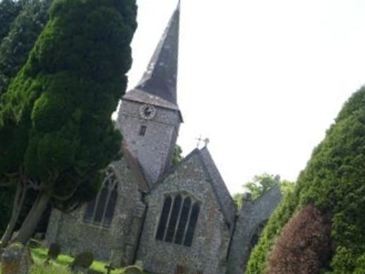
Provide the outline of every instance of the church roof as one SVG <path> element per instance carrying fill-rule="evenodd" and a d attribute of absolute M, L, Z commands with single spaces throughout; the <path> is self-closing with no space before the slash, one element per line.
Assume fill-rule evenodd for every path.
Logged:
<path fill-rule="evenodd" d="M 138 185 L 138 188 L 140 191 L 145 193 L 148 192 L 150 187 L 148 181 L 146 180 L 139 162 L 138 161 L 132 154 L 127 147 L 125 143 L 124 143 L 122 147 L 123 153 L 124 158 L 125 158 L 129 168 L 131 169 L 131 171 L 135 178 Z"/>
<path fill-rule="evenodd" d="M 138 89 L 135 89 L 131 91 L 125 94 L 125 95 L 122 100 L 128 100 L 137 102 L 142 103 L 147 103 L 164 108 L 179 111 L 179 108 L 174 104 L 160 97 Z"/>
<path fill-rule="evenodd" d="M 179 35 L 180 3 L 171 18 L 165 31 L 151 59 L 148 67 L 139 83 L 137 85 L 135 89 L 130 92 L 131 94 L 124 96 L 132 100 L 131 96 L 137 95 L 139 94 L 133 94 L 135 90 L 140 90 L 153 96 L 158 97 L 168 102 L 176 107 L 177 103 L 177 93 L 176 91 L 177 81 L 178 59 Z"/>
<path fill-rule="evenodd" d="M 207 173 L 211 180 L 210 181 L 218 201 L 222 210 L 224 216 L 231 226 L 234 222 L 235 218 L 236 208 L 233 200 L 222 177 L 211 156 L 206 146 L 202 149 L 198 153 L 202 161 L 204 167 Z"/>

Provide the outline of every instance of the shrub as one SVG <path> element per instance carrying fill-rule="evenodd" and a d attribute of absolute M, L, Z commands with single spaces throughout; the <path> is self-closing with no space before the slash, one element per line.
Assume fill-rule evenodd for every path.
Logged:
<path fill-rule="evenodd" d="M 323 266 L 323 262 L 327 262 L 330 257 L 331 250 L 330 237 L 330 223 L 327 217 L 322 214 L 314 205 L 308 205 L 291 218 L 289 222 L 284 227 L 270 255 L 268 266 L 266 273 L 293 274 L 291 273 L 305 274 L 309 273 L 313 274 L 318 273 Z"/>

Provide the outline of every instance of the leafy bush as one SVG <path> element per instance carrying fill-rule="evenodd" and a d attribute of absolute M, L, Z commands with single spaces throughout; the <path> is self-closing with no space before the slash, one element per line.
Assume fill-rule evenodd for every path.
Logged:
<path fill-rule="evenodd" d="M 295 212 L 296 198 L 295 193 L 289 191 L 284 197 L 282 202 L 274 212 L 271 218 L 270 218 L 261 235 L 258 244 L 254 248 L 250 256 L 247 268 L 246 273 L 260 274 L 264 272 L 266 265 L 266 260 L 268 252 L 271 248 L 277 236 L 280 232 L 282 227 L 289 219 L 291 215 Z"/>

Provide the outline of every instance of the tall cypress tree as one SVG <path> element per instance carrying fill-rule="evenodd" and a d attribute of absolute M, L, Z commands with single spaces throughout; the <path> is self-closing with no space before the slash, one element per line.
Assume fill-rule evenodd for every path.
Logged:
<path fill-rule="evenodd" d="M 56 0 L 50 10 L 50 19 L 35 45 L 25 65 L 11 83 L 6 93 L 2 96 L 0 112 L 0 174 L 3 182 L 12 181 L 11 173 L 19 187 L 24 188 L 30 187 L 38 191 L 34 203 L 19 231 L 17 240 L 27 242 L 48 202 L 63 210 L 71 210 L 95 195 L 98 189 L 101 171 L 112 161 L 117 159 L 120 155 L 121 136 L 112 123 L 111 116 L 126 88 L 127 82 L 126 74 L 131 65 L 131 52 L 130 43 L 136 27 L 136 7 L 135 0 Z"/>

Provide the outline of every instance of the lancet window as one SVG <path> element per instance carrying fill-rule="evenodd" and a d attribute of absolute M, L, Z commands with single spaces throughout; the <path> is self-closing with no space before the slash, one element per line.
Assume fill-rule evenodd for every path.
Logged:
<path fill-rule="evenodd" d="M 85 212 L 84 216 L 84 220 L 86 223 L 90 223 L 101 226 L 108 227 L 110 226 L 113 218 L 118 195 L 117 189 L 118 183 L 116 176 L 113 170 L 110 168 L 106 171 L 106 175 L 103 181 L 102 186 L 99 192 L 94 200 L 88 203 Z"/>
<path fill-rule="evenodd" d="M 190 247 L 192 245 L 193 239 L 194 234 L 198 219 L 200 210 L 200 206 L 199 202 L 194 202 L 190 197 L 179 195 L 173 196 L 166 196 L 164 201 L 158 226 L 156 235 L 156 239 L 162 241 L 173 243 Z"/>

